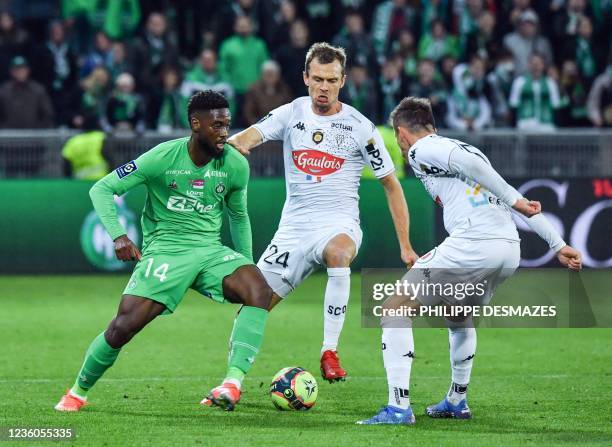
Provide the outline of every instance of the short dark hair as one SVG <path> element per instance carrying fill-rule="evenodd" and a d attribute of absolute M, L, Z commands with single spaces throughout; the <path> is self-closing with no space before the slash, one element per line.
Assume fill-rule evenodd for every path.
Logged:
<path fill-rule="evenodd" d="M 400 126 L 408 128 L 411 132 L 428 131 L 435 131 L 435 122 L 429 98 L 406 97 L 397 105 L 390 115 L 389 122 L 394 129 Z"/>
<path fill-rule="evenodd" d="M 188 115 L 189 119 L 196 111 L 206 111 L 216 109 L 229 108 L 229 104 L 226 98 L 221 93 L 210 90 L 198 91 L 190 97 L 188 104 Z"/>
<path fill-rule="evenodd" d="M 328 64 L 333 62 L 336 60 L 340 62 L 342 69 L 342 73 L 344 76 L 346 63 L 346 55 L 345 50 L 341 47 L 335 47 L 325 42 L 317 42 L 310 47 L 306 55 L 305 67 L 305 71 L 308 75 L 309 65 L 315 57 L 321 64 Z"/>

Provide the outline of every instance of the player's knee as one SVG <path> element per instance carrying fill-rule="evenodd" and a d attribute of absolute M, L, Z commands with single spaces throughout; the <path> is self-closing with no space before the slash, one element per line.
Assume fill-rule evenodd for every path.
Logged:
<path fill-rule="evenodd" d="M 270 307 L 273 291 L 265 281 L 261 281 L 251 285 L 248 290 L 245 297 L 243 297 L 244 304 L 250 306 L 262 308 L 268 310 Z"/>
<path fill-rule="evenodd" d="M 351 263 L 353 256 L 352 251 L 348 250 L 336 250 L 325 254 L 327 255 L 325 260 L 327 267 L 333 268 L 344 267 L 349 267 Z"/>
<path fill-rule="evenodd" d="M 119 315 L 111 322 L 105 333 L 106 340 L 110 346 L 116 349 L 121 347 L 131 340 L 132 337 L 138 332 L 138 328 L 133 324 L 129 318 Z"/>

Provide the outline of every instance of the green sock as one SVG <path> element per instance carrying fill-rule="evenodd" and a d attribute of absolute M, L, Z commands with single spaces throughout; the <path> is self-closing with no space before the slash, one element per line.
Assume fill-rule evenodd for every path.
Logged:
<path fill-rule="evenodd" d="M 87 351 L 84 362 L 78 375 L 75 383 L 71 390 L 76 395 L 84 398 L 89 390 L 104 373 L 109 368 L 113 365 L 121 349 L 112 348 L 106 341 L 103 332 L 92 341 Z"/>
<path fill-rule="evenodd" d="M 250 369 L 262 343 L 265 325 L 268 315 L 268 311 L 264 309 L 250 306 L 243 306 L 240 312 L 235 319 L 232 334 L 230 340 L 230 352 L 228 370 L 226 378 L 237 380 L 240 384 Z"/>

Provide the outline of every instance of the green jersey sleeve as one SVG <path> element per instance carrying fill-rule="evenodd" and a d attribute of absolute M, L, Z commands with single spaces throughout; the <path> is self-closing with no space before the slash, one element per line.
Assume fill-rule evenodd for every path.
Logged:
<path fill-rule="evenodd" d="M 252 261 L 252 235 L 247 206 L 247 188 L 249 177 L 249 168 L 248 163 L 242 155 L 237 153 L 236 158 L 232 171 L 232 183 L 230 192 L 226 195 L 225 200 L 227 205 L 231 236 L 235 249 L 248 259 Z M 226 149 L 236 151 L 233 148 Z"/>
<path fill-rule="evenodd" d="M 120 196 L 134 187 L 144 183 L 156 175 L 157 168 L 156 157 L 153 151 L 149 151 L 138 158 L 119 167 L 97 182 L 90 190 L 89 194 L 95 209 L 101 221 L 113 240 L 125 234 L 125 230 L 119 221 L 116 205 L 114 199 L 114 195 Z"/>

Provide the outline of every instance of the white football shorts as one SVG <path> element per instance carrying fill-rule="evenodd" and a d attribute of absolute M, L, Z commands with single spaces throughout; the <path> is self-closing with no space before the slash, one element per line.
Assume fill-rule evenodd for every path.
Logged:
<path fill-rule="evenodd" d="M 358 251 L 362 241 L 362 231 L 358 223 L 353 222 L 339 223 L 330 226 L 307 229 L 299 229 L 280 226 L 272 240 L 262 255 L 257 264 L 272 289 L 279 297 L 284 298 L 292 291 L 317 268 L 325 266 L 323 255 L 324 250 L 329 241 L 339 234 L 346 234 L 353 240 Z"/>

